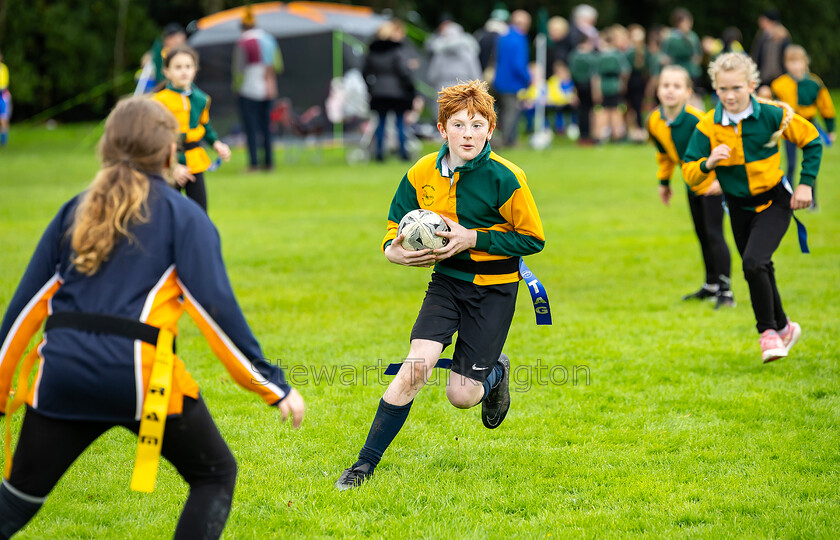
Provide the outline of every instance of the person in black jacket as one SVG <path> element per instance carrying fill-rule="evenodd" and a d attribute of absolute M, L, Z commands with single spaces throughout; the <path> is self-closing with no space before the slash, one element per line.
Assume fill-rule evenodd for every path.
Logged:
<path fill-rule="evenodd" d="M 403 118 L 405 113 L 412 108 L 414 90 L 408 56 L 403 44 L 404 28 L 401 21 L 393 20 L 384 23 L 377 33 L 377 38 L 369 45 L 369 52 L 364 64 L 363 73 L 371 97 L 370 106 L 378 115 L 378 121 L 375 140 L 375 159 L 381 162 L 384 158 L 384 146 L 385 126 L 389 112 L 395 113 L 397 132 L 399 143 L 399 155 L 402 160 L 409 160 L 406 148 L 406 138 Z"/>

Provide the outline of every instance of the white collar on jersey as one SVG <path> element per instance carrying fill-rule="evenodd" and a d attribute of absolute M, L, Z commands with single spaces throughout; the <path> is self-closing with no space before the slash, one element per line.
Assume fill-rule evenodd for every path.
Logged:
<path fill-rule="evenodd" d="M 731 124 L 736 125 L 746 118 L 753 114 L 754 110 L 753 108 L 752 99 L 748 106 L 745 110 L 741 112 L 736 114 L 730 113 L 724 109 L 721 120 L 721 125 L 726 126 Z"/>

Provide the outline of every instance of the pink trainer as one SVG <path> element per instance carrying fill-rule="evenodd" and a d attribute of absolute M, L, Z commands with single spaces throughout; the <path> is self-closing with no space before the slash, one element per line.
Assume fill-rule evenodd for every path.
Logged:
<path fill-rule="evenodd" d="M 768 363 L 783 357 L 787 356 L 787 350 L 782 339 L 776 331 L 771 329 L 767 329 L 761 334 L 760 341 L 760 345 L 762 353 L 762 359 L 764 363 Z"/>

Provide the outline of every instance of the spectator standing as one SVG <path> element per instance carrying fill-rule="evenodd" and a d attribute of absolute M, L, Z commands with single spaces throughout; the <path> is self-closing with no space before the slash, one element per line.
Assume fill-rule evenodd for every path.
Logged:
<path fill-rule="evenodd" d="M 456 85 L 464 81 L 481 79 L 482 73 L 479 57 L 480 48 L 478 42 L 472 35 L 465 33 L 461 25 L 452 21 L 444 21 L 440 29 L 439 34 L 428 41 L 426 47 L 430 54 L 427 76 L 435 91 L 439 91 L 443 88 Z M 437 104 L 435 102 L 434 117 L 437 117 Z"/>
<path fill-rule="evenodd" d="M 626 85 L 631 69 L 624 53 L 618 48 L 627 32 L 623 27 L 616 25 L 605 31 L 596 66 L 597 77 L 595 78 L 594 93 L 596 102 L 601 104 L 603 108 L 603 124 L 597 136 L 604 141 L 608 136 L 613 141 L 619 141 L 624 138 L 626 130 L 622 113 L 619 109 L 625 95 Z"/>
<path fill-rule="evenodd" d="M 496 49 L 498 40 L 500 36 L 505 35 L 508 31 L 508 24 L 509 12 L 505 9 L 499 8 L 492 11 L 489 18 L 481 29 L 475 32 L 474 36 L 479 46 L 479 62 L 484 78 L 488 83 L 492 82 L 496 59 Z"/>
<path fill-rule="evenodd" d="M 261 138 L 263 150 L 263 168 L 270 171 L 273 167 L 272 135 L 270 128 L 270 113 L 273 100 L 277 98 L 277 75 L 282 72 L 283 64 L 280 50 L 274 37 L 263 30 L 256 27 L 256 20 L 250 9 L 246 9 L 241 25 L 242 33 L 234 48 L 232 67 L 233 90 L 237 97 L 240 116 L 246 137 L 249 154 L 249 171 L 259 170 L 258 143 Z"/>
<path fill-rule="evenodd" d="M 495 77 L 493 85 L 499 96 L 500 121 L 499 126 L 502 132 L 504 145 L 515 145 L 517 138 L 517 126 L 519 115 L 517 92 L 528 87 L 530 83 L 530 75 L 528 70 L 529 56 L 528 32 L 531 25 L 531 17 L 529 13 L 523 10 L 517 10 L 512 13 L 509 30 L 507 34 L 499 38 L 497 46 L 497 57 Z"/>
<path fill-rule="evenodd" d="M 679 8 L 673 11 L 671 17 L 672 28 L 668 30 L 662 45 L 662 51 L 670 60 L 670 64 L 680 65 L 688 71 L 695 84 L 702 73 L 701 67 L 702 51 L 700 40 L 693 30 L 693 16 L 687 9 Z"/>
<path fill-rule="evenodd" d="M 581 41 L 569 57 L 569 68 L 578 99 L 577 112 L 579 135 L 578 145 L 587 146 L 594 144 L 594 140 L 592 136 L 592 119 L 593 105 L 592 82 L 598 60 L 596 51 L 591 40 L 587 39 Z"/>
<path fill-rule="evenodd" d="M 778 11 L 774 10 L 767 10 L 759 16 L 758 21 L 759 30 L 753 42 L 750 55 L 758 66 L 760 75 L 759 92 L 769 97 L 769 90 L 761 88 L 770 85 L 772 81 L 785 73 L 784 62 L 784 50 L 791 42 L 790 36 L 786 28 L 781 24 Z"/>
<path fill-rule="evenodd" d="M 662 52 L 661 47 L 664 28 L 659 25 L 654 25 L 648 28 L 647 35 L 647 46 L 649 57 L 649 79 L 645 91 L 645 100 L 649 103 L 655 103 L 660 74 L 668 59 Z"/>
<path fill-rule="evenodd" d="M 572 16 L 572 24 L 566 37 L 567 45 L 566 49 L 570 52 L 577 48 L 584 41 L 590 41 L 593 49 L 597 49 L 597 44 L 599 37 L 596 26 L 598 17 L 598 11 L 593 7 L 587 4 L 580 4 L 573 9 Z"/>
<path fill-rule="evenodd" d="M 570 41 L 568 39 L 570 28 L 568 21 L 562 17 L 556 16 L 549 19 L 547 25 L 547 30 L 549 42 L 549 46 L 547 50 L 546 70 L 553 70 L 557 60 L 568 66 L 568 60 L 572 49 Z"/>
<path fill-rule="evenodd" d="M 676 8 L 671 15 L 672 28 L 667 31 L 662 43 L 662 52 L 669 60 L 668 64 L 679 65 L 687 70 L 692 79 L 695 91 L 692 95 L 691 104 L 698 108 L 703 108 L 702 100 L 699 91 L 702 86 L 702 71 L 701 64 L 703 53 L 700 39 L 693 30 L 693 16 L 686 8 Z"/>
<path fill-rule="evenodd" d="M 650 70 L 651 58 L 645 40 L 646 36 L 644 28 L 637 24 L 633 24 L 628 27 L 629 39 L 629 46 L 624 52 L 631 69 L 627 84 L 626 96 L 628 111 L 628 119 L 627 123 L 630 139 L 635 142 L 645 142 L 645 133 L 643 121 L 643 107 L 645 92 L 650 76 Z"/>
<path fill-rule="evenodd" d="M 402 22 L 394 20 L 383 24 L 378 31 L 375 39 L 370 45 L 363 69 L 363 73 L 371 99 L 370 106 L 378 115 L 378 121 L 375 138 L 375 160 L 384 161 L 385 139 L 385 131 L 388 113 L 394 113 L 396 124 L 399 147 L 399 155 L 401 159 L 408 160 L 404 122 L 404 114 L 412 108 L 414 89 L 409 62 L 402 41 Z"/>

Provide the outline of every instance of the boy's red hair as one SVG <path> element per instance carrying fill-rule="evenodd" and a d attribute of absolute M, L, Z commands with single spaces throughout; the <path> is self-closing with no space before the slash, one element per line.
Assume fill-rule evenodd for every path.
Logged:
<path fill-rule="evenodd" d="M 461 110 L 466 109 L 470 117 L 479 114 L 488 120 L 491 128 L 495 127 L 497 118 L 494 107 L 494 98 L 490 95 L 487 83 L 479 80 L 474 80 L 444 88 L 438 94 L 439 113 L 437 121 L 445 127 L 448 119 Z"/>

